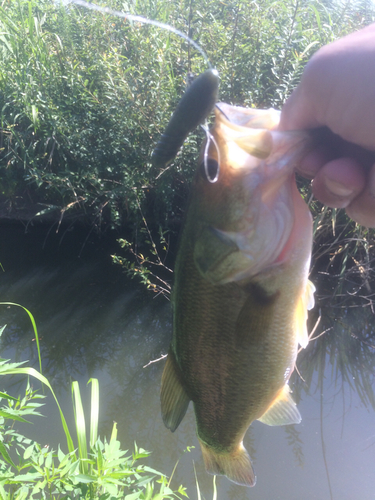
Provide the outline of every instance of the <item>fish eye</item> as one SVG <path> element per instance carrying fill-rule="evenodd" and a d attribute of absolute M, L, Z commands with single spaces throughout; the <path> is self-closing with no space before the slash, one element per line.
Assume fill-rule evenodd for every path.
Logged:
<path fill-rule="evenodd" d="M 199 170 L 201 175 L 207 180 L 211 183 L 215 183 L 218 180 L 220 168 L 217 160 L 213 158 L 210 158 L 206 157 L 202 162 L 200 165 Z"/>

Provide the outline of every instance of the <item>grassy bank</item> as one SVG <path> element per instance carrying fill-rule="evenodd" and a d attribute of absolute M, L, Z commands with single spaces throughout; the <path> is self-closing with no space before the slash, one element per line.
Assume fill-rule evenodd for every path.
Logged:
<path fill-rule="evenodd" d="M 105 222 L 114 226 L 140 223 L 138 199 L 148 220 L 166 229 L 180 219 L 201 139 L 199 130 L 191 135 L 173 167 L 164 172 L 154 170 L 149 162 L 152 150 L 184 90 L 188 70 L 198 74 L 206 68 L 203 58 L 184 41 L 172 34 L 155 27 L 127 21 L 70 4 L 58 6 L 49 0 L 5 0 L 0 7 L 0 93 L 1 115 L 0 187 L 3 214 L 8 209 L 13 214 L 30 204 L 41 203 L 37 209 L 39 216 L 50 214 L 55 218 L 86 214 L 98 224 Z M 260 107 L 280 107 L 298 81 L 304 64 L 319 46 L 372 21 L 370 2 L 263 1 L 258 4 L 254 2 L 230 1 L 224 4 L 211 1 L 171 2 L 160 0 L 127 3 L 111 0 L 104 5 L 168 23 L 189 34 L 205 49 L 212 64 L 218 69 L 221 80 L 220 99 L 233 104 Z"/>
<path fill-rule="evenodd" d="M 58 226 L 61 220 L 80 218 L 99 228 L 106 226 L 128 229 L 130 248 L 136 241 L 142 258 L 135 258 L 133 268 L 138 269 L 144 255 L 155 252 L 150 235 L 161 252 L 168 247 L 166 233 L 172 234 L 172 246 L 178 232 L 202 136 L 198 129 L 189 136 L 180 154 L 169 168 L 161 171 L 150 164 L 151 153 L 186 86 L 187 72 L 199 74 L 207 67 L 201 55 L 176 35 L 155 27 L 88 10 L 71 4 L 59 5 L 49 0 L 4 0 L 0 7 L 0 98 L 1 120 L 0 155 L 0 213 L 2 217 L 19 217 L 25 220 L 48 218 Z M 204 0 L 173 2 L 161 0 L 125 2 L 110 0 L 100 4 L 170 24 L 191 36 L 206 52 L 212 64 L 220 73 L 220 100 L 237 105 L 280 108 L 297 83 L 307 60 L 320 46 L 372 22 L 374 15 L 371 1 L 263 0 L 257 3 L 239 0 L 230 0 L 224 3 Z M 361 247 L 357 260 L 368 258 L 359 240 L 369 238 L 363 231 L 358 235 L 356 228 L 343 214 L 325 210 L 318 204 L 314 204 L 317 251 L 321 254 L 340 235 L 348 241 L 334 250 L 339 273 L 345 251 L 356 252 Z M 306 182 L 301 187 L 307 200 L 310 194 Z"/>

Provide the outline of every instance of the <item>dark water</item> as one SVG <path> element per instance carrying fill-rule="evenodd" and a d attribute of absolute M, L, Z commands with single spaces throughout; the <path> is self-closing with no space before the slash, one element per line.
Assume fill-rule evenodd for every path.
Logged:
<path fill-rule="evenodd" d="M 122 448 L 132 449 L 134 440 L 140 446 L 153 452 L 148 463 L 168 475 L 181 457 L 173 483 L 187 486 L 190 499 L 196 498 L 193 461 L 196 467 L 199 482 L 206 500 L 212 498 L 212 476 L 206 475 L 195 433 L 194 415 L 191 408 L 174 435 L 164 428 L 160 415 L 159 393 L 163 361 L 143 367 L 150 361 L 167 352 L 171 334 L 171 313 L 169 303 L 163 298 L 155 300 L 111 263 L 110 254 L 118 250 L 113 240 L 96 238 L 85 230 L 77 229 L 56 235 L 52 231 L 46 239 L 44 231 L 37 227 L 25 234 L 22 226 L 2 225 L 0 229 L 0 260 L 5 270 L 0 279 L 0 300 L 20 303 L 29 309 L 35 317 L 41 339 L 44 373 L 54 387 L 69 424 L 73 428 L 70 386 L 72 380 L 79 380 L 84 399 L 90 394 L 86 384 L 91 377 L 98 377 L 100 385 L 100 434 L 110 436 L 113 420 L 117 422 Z M 349 303 L 340 308 L 328 307 L 322 309 L 322 318 L 316 334 L 330 328 L 322 337 L 311 343 L 298 360 L 299 370 L 306 383 L 295 372 L 291 383 L 303 419 L 301 425 L 272 428 L 255 421 L 245 439 L 245 445 L 251 453 L 258 479 L 255 488 L 248 489 L 237 486 L 220 476 L 217 481 L 219 499 L 289 500 L 375 500 L 375 418 L 372 393 L 375 362 L 374 317 L 370 307 L 353 307 Z M 31 365 L 37 366 L 35 343 L 28 318 L 22 310 L 2 306 L 0 325 L 8 324 L 2 340 L 2 357 L 18 360 L 30 360 Z M 52 447 L 65 442 L 56 406 L 49 396 L 42 413 L 49 418 L 34 418 L 34 425 L 21 428 L 28 436 Z M 19 378 L 1 378 L 2 388 L 15 395 L 23 392 Z M 184 455 L 184 449 L 193 445 L 196 449 Z M 322 283 L 326 294 L 331 284 Z M 330 305 L 326 297 L 319 306 Z"/>

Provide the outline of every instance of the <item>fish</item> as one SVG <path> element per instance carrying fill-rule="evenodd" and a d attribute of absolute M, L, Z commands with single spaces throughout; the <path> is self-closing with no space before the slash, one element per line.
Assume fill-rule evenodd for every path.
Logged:
<path fill-rule="evenodd" d="M 181 99 L 168 124 L 162 136 L 155 147 L 151 157 L 151 161 L 154 166 L 161 168 L 166 166 L 173 161 L 187 136 L 197 127 L 205 121 L 214 108 L 218 96 L 219 82 L 219 77 L 218 72 L 214 69 L 209 69 L 197 77 L 190 85 Z"/>
<path fill-rule="evenodd" d="M 255 485 L 256 478 L 249 454 L 243 444 L 245 433 L 252 422 L 258 420 L 268 425 L 298 424 L 302 419 L 287 384 L 295 366 L 299 344 L 304 348 L 308 345 L 307 312 L 314 304 L 314 285 L 308 280 L 312 243 L 312 218 L 308 207 L 297 189 L 294 170 L 311 144 L 311 137 L 304 131 L 278 131 L 280 112 L 272 109 L 258 110 L 218 103 L 215 108 L 215 122 L 209 133 L 208 143 L 203 147 L 193 182 L 176 258 L 172 296 L 173 320 L 173 335 L 161 381 L 161 411 L 165 426 L 173 432 L 179 427 L 191 400 L 194 408 L 197 434 L 207 472 L 225 476 L 234 483 L 250 487 Z"/>

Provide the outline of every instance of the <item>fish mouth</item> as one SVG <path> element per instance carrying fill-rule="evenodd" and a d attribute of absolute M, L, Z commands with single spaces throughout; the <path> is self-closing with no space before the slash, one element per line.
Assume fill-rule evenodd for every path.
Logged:
<path fill-rule="evenodd" d="M 219 134 L 224 138 L 227 143 L 229 157 L 238 159 L 230 167 L 235 168 L 253 168 L 259 164 L 258 160 L 267 160 L 266 165 L 271 171 L 274 177 L 277 170 L 282 175 L 286 174 L 290 175 L 302 157 L 311 146 L 312 139 L 310 134 L 304 131 L 278 131 L 281 112 L 272 108 L 265 110 L 252 109 L 229 105 L 225 103 L 217 103 L 216 108 L 216 126 Z M 249 161 L 249 155 L 254 161 Z"/>
<path fill-rule="evenodd" d="M 259 159 L 264 159 L 269 156 L 273 148 L 273 139 L 271 134 L 269 128 L 277 125 L 278 121 L 276 109 L 272 115 L 272 120 L 263 113 L 259 117 L 257 114 L 249 113 L 247 109 L 228 105 L 224 103 L 220 103 L 215 106 L 219 112 L 216 112 L 216 125 L 228 143 L 229 148 L 232 141 L 235 144 L 245 153 Z M 236 153 L 229 152 L 230 156 L 234 157 Z M 242 113 L 243 109 L 247 113 Z"/>
<path fill-rule="evenodd" d="M 229 105 L 226 103 L 217 103 L 216 108 L 220 111 L 222 116 L 227 120 L 231 127 L 240 129 L 244 128 L 261 129 L 265 129 L 272 130 L 277 128 L 279 124 L 281 112 L 272 108 L 266 110 L 262 110 Z"/>

